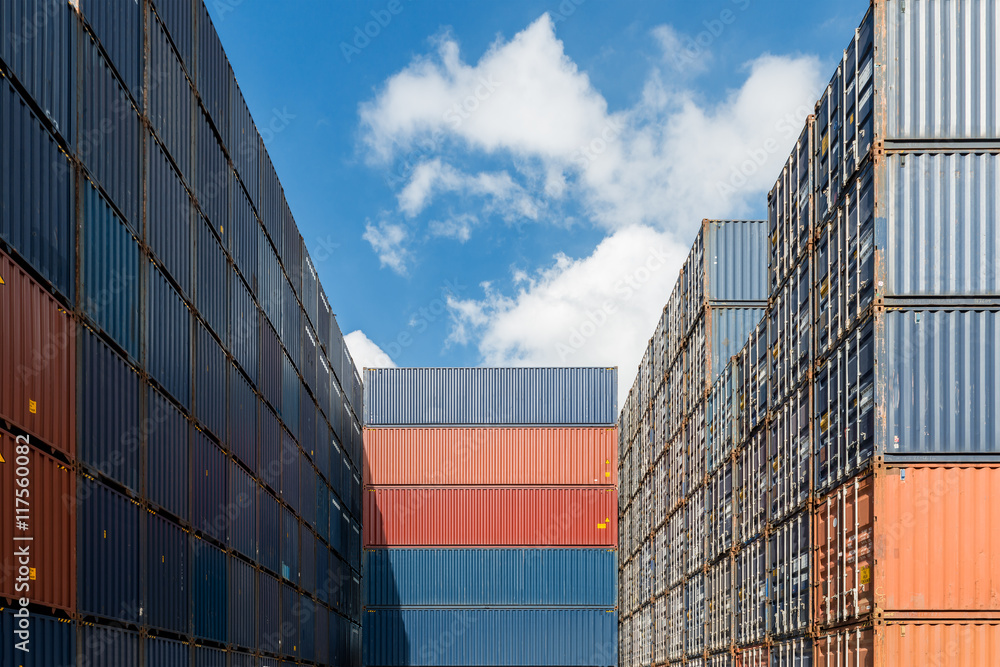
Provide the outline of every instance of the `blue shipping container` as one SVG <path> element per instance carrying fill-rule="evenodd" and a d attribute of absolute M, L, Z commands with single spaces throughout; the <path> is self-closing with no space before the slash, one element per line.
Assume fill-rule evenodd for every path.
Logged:
<path fill-rule="evenodd" d="M 367 612 L 364 636 L 364 664 L 373 667 L 392 667 L 406 665 L 561 665 L 606 666 L 617 665 L 617 612 L 610 610 L 578 609 L 402 609 L 380 609 Z"/>
<path fill-rule="evenodd" d="M 193 598 L 194 634 L 198 637 L 221 642 L 227 642 L 227 597 L 228 593 L 227 580 L 227 569 L 229 557 L 221 550 L 209 543 L 198 538 L 193 538 L 192 543 L 193 567 Z"/>
<path fill-rule="evenodd" d="M 395 369 L 367 369 L 365 386 L 365 425 L 456 425 L 463 424 L 496 425 L 559 424 L 568 425 L 610 425 L 617 421 L 617 368 L 399 368 Z"/>
<path fill-rule="evenodd" d="M 149 426 L 147 445 L 147 474 L 146 487 L 148 499 L 182 519 L 187 520 L 189 516 L 189 424 L 183 414 L 158 391 L 149 388 L 147 395 L 148 399 L 147 418 Z"/>
<path fill-rule="evenodd" d="M 86 665 L 90 667 L 118 667 L 138 665 L 140 652 L 140 638 L 136 632 L 99 625 L 80 624 L 80 641 L 81 657 L 79 663 L 68 663 Z"/>
<path fill-rule="evenodd" d="M 0 646 L 0 664 L 22 667 L 69 667 L 76 664 L 76 634 L 74 625 L 69 621 L 41 615 L 31 611 L 28 629 L 29 634 L 27 643 L 20 645 L 25 639 L 14 634 L 15 629 L 20 629 L 14 609 L 8 609 L 0 613 L 0 630 L 4 639 Z"/>
<path fill-rule="evenodd" d="M 189 645 L 178 641 L 155 637 L 147 637 L 144 642 L 145 656 L 145 667 L 189 667 L 191 663 L 191 653 Z"/>
<path fill-rule="evenodd" d="M 186 530 L 158 514 L 146 513 L 147 568 L 146 575 L 146 589 L 143 603 L 149 627 L 185 634 L 189 632 L 188 600 L 191 588 L 188 554 L 189 538 Z"/>
<path fill-rule="evenodd" d="M 617 598 L 617 559 L 615 551 L 602 549 L 378 549 L 364 551 L 366 603 L 368 607 L 515 607 L 590 606 L 604 608 L 614 608 Z"/>
<path fill-rule="evenodd" d="M 78 481 L 78 518 L 77 563 L 78 611 L 104 617 L 131 622 L 139 619 L 139 506 L 132 500 L 97 482 L 81 477 Z"/>

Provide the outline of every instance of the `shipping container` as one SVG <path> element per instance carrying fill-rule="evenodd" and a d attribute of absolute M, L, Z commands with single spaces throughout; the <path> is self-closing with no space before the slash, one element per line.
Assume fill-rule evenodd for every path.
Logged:
<path fill-rule="evenodd" d="M 912 665 L 941 665 L 958 667 L 988 665 L 994 664 L 1000 643 L 1000 622 L 993 620 L 935 620 L 891 621 L 873 626 L 860 625 L 832 630 L 818 636 L 815 641 L 815 666 L 820 667 L 831 665 L 851 667 L 902 667 Z"/>
<path fill-rule="evenodd" d="M 146 347 L 146 370 L 166 391 L 185 408 L 189 408 L 191 400 L 192 338 L 192 322 L 189 308 L 163 274 L 153 265 L 147 263 L 146 269 L 148 278 L 147 288 Z"/>
<path fill-rule="evenodd" d="M 399 369 L 367 369 L 365 385 L 365 425 L 610 425 L 615 422 L 617 369 L 590 368 L 403 368 Z"/>
<path fill-rule="evenodd" d="M 76 662 L 76 634 L 74 624 L 66 619 L 42 615 L 32 611 L 25 627 L 25 620 L 16 616 L 19 610 L 11 608 L 0 612 L 0 627 L 7 640 L 0 647 L 0 664 L 22 667 L 69 667 Z M 29 633 L 25 636 L 17 633 L 25 630 Z"/>
<path fill-rule="evenodd" d="M 228 418 L 226 441 L 229 450 L 252 471 L 257 471 L 258 443 L 258 409 L 259 401 L 251 386 L 235 365 L 229 364 Z"/>
<path fill-rule="evenodd" d="M 185 416 L 163 394 L 152 388 L 147 388 L 147 419 L 146 476 L 146 498 L 185 522 L 189 517 L 190 426 Z"/>
<path fill-rule="evenodd" d="M 431 487 L 416 489 L 382 487 L 370 489 L 365 495 L 364 543 L 366 547 L 393 546 L 615 546 L 617 542 L 617 497 L 615 490 L 588 487 L 574 488 L 530 488 L 522 489 L 478 488 L 472 489 Z"/>
<path fill-rule="evenodd" d="M 137 632 L 130 630 L 82 622 L 79 626 L 79 653 L 78 664 L 83 664 L 92 667 L 120 667 L 124 665 L 138 665 L 140 658 L 140 638 Z"/>
<path fill-rule="evenodd" d="M 256 620 L 258 612 L 257 583 L 257 573 L 252 565 L 236 557 L 230 557 L 228 577 L 228 640 L 232 645 L 248 649 L 256 649 Z"/>
<path fill-rule="evenodd" d="M 775 184 L 768 195 L 768 233 L 770 250 L 768 263 L 769 285 L 766 298 L 775 293 L 802 260 L 808 256 L 815 223 L 813 200 L 814 190 L 814 163 L 813 158 L 814 118 L 810 114 Z"/>
<path fill-rule="evenodd" d="M 372 485 L 591 485 L 617 485 L 617 433 L 615 428 L 534 428 L 530 427 L 486 428 L 366 428 L 364 432 L 366 471 L 365 484 Z"/>
<path fill-rule="evenodd" d="M 809 512 L 800 512 L 781 524 L 773 528 L 768 540 L 768 589 L 774 636 L 791 636 L 807 633 L 812 623 L 810 596 L 813 578 L 811 569 L 812 551 L 811 517 Z"/>
<path fill-rule="evenodd" d="M 768 224 L 764 221 L 717 220 L 702 220 L 700 233 L 696 236 L 691 252 L 684 265 L 681 277 L 686 288 L 685 303 L 688 323 L 692 325 L 703 305 L 709 302 L 765 302 L 769 294 L 766 265 L 768 234 Z M 688 333 L 686 328 L 680 334 Z"/>
<path fill-rule="evenodd" d="M 364 635 L 364 664 L 374 666 L 462 664 L 493 665 L 521 664 L 540 665 L 579 665 L 608 666 L 617 664 L 616 628 L 618 615 L 612 610 L 582 610 L 560 609 L 516 610 L 459 609 L 447 610 L 403 610 L 381 609 L 368 612 Z"/>
<path fill-rule="evenodd" d="M 69 314 L 55 300 L 6 254 L 0 252 L 0 277 L 4 282 L 0 294 L 0 329 L 4 343 L 0 348 L 0 371 L 5 379 L 0 385 L 0 417 L 31 435 L 35 444 L 45 444 L 71 457 L 76 455 L 76 326 Z"/>
<path fill-rule="evenodd" d="M 961 465 L 916 464 L 904 466 L 877 466 L 873 473 L 854 478 L 820 501 L 815 511 L 816 596 L 815 618 L 825 625 L 860 622 L 877 610 L 883 618 L 995 617 L 1000 611 L 1000 575 L 995 565 L 1000 555 L 994 512 L 1000 492 L 1000 467 L 995 464 Z"/>
<path fill-rule="evenodd" d="M 172 2 L 168 0 L 160 0 L 154 3 L 156 15 L 168 30 L 187 71 L 192 74 L 192 56 L 194 25 L 194 16 L 192 3 L 187 0 Z"/>
<path fill-rule="evenodd" d="M 180 60 L 170 44 L 170 38 L 162 25 L 154 20 L 150 22 L 149 41 L 149 57 L 148 116 L 153 130 L 170 155 L 189 187 L 193 182 L 193 165 L 191 152 L 192 138 L 192 114 L 194 103 L 192 92 Z"/>
<path fill-rule="evenodd" d="M 364 551 L 364 579 L 366 607 L 528 607 L 561 606 L 614 608 L 617 596 L 616 557 L 614 550 L 600 549 L 455 549 L 425 548 L 421 549 L 374 549 Z"/>
<path fill-rule="evenodd" d="M 191 647 L 186 643 L 180 641 L 158 637 L 151 636 L 146 638 L 143 643 L 146 667 L 191 667 Z"/>
<path fill-rule="evenodd" d="M 231 290 L 230 303 L 230 348 L 234 357 L 250 380 L 256 384 L 258 380 L 258 365 L 260 330 L 261 323 L 258 310 L 247 287 L 242 281 L 232 277 L 230 281 Z"/>
<path fill-rule="evenodd" d="M 233 76 L 229 62 L 224 51 L 219 37 L 210 18 L 207 5 L 201 3 L 197 10 L 198 27 L 197 32 L 197 87 L 202 101 L 221 137 L 228 141 L 229 135 L 229 81 Z"/>
<path fill-rule="evenodd" d="M 167 518 L 157 514 L 145 513 L 145 547 L 146 553 L 145 588 L 143 596 L 145 623 L 152 628 L 183 634 L 190 633 L 189 597 L 192 589 L 191 569 L 189 563 L 189 535 L 187 531 Z"/>
<path fill-rule="evenodd" d="M 231 189 L 234 177 L 222 148 L 219 143 L 206 115 L 199 109 L 194 116 L 196 151 L 194 186 L 195 194 L 201 211 L 213 228 L 223 240 L 223 246 L 228 248 L 232 227 L 230 223 L 231 215 L 230 211 Z"/>
<path fill-rule="evenodd" d="M 193 536 L 191 545 L 192 561 L 192 600 L 193 632 L 195 636 L 223 643 L 227 642 L 228 621 L 227 616 L 228 583 L 227 582 L 229 557 L 220 549 L 208 542 Z"/>
<path fill-rule="evenodd" d="M 30 437 L 19 436 L 0 428 L 0 457 L 6 462 L 0 465 L 0 489 L 7 509 L 0 518 L 0 537 L 8 546 L 0 559 L 0 596 L 11 601 L 26 598 L 32 603 L 69 612 L 76 610 L 76 479 L 69 467 L 33 446 Z M 24 479 L 28 482 L 27 517 L 15 513 L 15 505 L 20 508 Z M 16 553 L 23 544 L 29 547 L 30 563 L 24 564 Z"/>
<path fill-rule="evenodd" d="M 74 208 L 74 189 L 75 171 L 59 144 L 8 80 L 0 84 L 0 142 L 7 148 L 2 155 L 3 170 L 0 174 L 0 237 L 71 303 L 75 301 L 76 238 Z"/>
<path fill-rule="evenodd" d="M 208 329 L 199 321 L 195 321 L 193 361 L 194 365 L 194 415 L 200 422 L 203 427 L 221 441 L 226 438 L 227 396 L 227 378 L 230 366 L 224 350 Z"/>
<path fill-rule="evenodd" d="M 77 498 L 78 533 L 77 538 L 77 609 L 81 614 L 134 623 L 139 620 L 141 610 L 139 584 L 140 565 L 139 558 L 140 508 L 135 501 L 86 476 L 78 479 Z"/>
<path fill-rule="evenodd" d="M 152 251 L 163 264 L 176 283 L 180 286 L 182 293 L 189 298 L 193 296 L 192 277 L 194 247 L 193 222 L 191 200 L 180 177 L 174 169 L 162 147 L 150 137 L 147 142 L 147 150 L 149 154 L 149 167 L 147 173 L 147 196 L 149 200 L 146 221 L 145 237 Z"/>
<path fill-rule="evenodd" d="M 227 507 L 229 463 L 225 454 L 204 432 L 194 427 L 191 432 L 191 522 L 192 528 L 221 542 L 227 539 L 229 520 L 229 512 Z"/>
<path fill-rule="evenodd" d="M 228 461 L 228 465 L 230 469 L 228 499 L 226 510 L 228 518 L 228 545 L 251 560 L 257 560 L 257 484 L 250 474 L 234 461 Z"/>

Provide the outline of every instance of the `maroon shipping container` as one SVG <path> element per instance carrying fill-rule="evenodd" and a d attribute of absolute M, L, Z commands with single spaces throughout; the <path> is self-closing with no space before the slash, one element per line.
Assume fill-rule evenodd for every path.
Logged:
<path fill-rule="evenodd" d="M 370 488 L 364 495 L 364 542 L 366 547 L 403 546 L 617 546 L 617 492 L 613 489 L 596 487 L 586 488 L 382 488 Z"/>
<path fill-rule="evenodd" d="M 16 448 L 25 443 L 25 438 L 17 443 L 15 436 L 0 429 L 0 454 L 4 461 L 0 466 L 0 504 L 0 538 L 4 546 L 0 551 L 0 596 L 12 601 L 25 596 L 33 603 L 67 611 L 76 611 L 76 529 L 75 474 L 58 461 L 30 445 L 28 436 L 27 466 Z M 28 546 L 28 582 L 18 582 L 20 559 L 14 552 Z M 17 506 L 15 493 L 24 487 L 17 482 L 27 472 L 27 494 Z M 18 590 L 17 583 L 28 584 L 28 590 Z M 17 508 L 28 510 L 16 515 Z M 23 521 L 26 526 L 18 525 L 16 521 Z"/>
<path fill-rule="evenodd" d="M 73 457 L 76 449 L 75 390 L 75 327 L 72 319 L 53 297 L 40 286 L 6 254 L 0 252 L 0 385 L 0 417 L 32 435 L 34 442 L 43 442 Z"/>

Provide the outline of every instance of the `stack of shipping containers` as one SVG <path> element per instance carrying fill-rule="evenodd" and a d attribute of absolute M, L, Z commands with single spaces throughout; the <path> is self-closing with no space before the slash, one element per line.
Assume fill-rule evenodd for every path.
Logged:
<path fill-rule="evenodd" d="M 706 635 L 707 610 L 733 601 L 721 593 L 735 575 L 730 550 L 733 534 L 709 527 L 732 519 L 733 454 L 710 437 L 710 428 L 720 407 L 712 402 L 711 387 L 764 314 L 766 304 L 766 223 L 753 221 L 705 221 L 641 363 L 638 376 L 623 408 L 619 428 L 621 438 L 620 631 L 620 652 L 622 665 L 644 665 L 702 659 L 712 650 L 727 650 L 726 634 Z M 730 502 L 729 514 L 722 516 L 713 512 Z"/>
<path fill-rule="evenodd" d="M 0 419 L 0 466 L 3 626 L 2 665 L 32 664 L 10 641 L 23 613 L 30 613 L 32 663 L 156 666 L 287 664 L 360 664 L 360 382 L 315 269 L 204 4 L 192 0 L 41 2 L 13 0 L 0 7 Z M 15 489 L 26 512 L 14 519 Z M 15 545 L 29 545 L 29 555 L 15 557 Z"/>
<path fill-rule="evenodd" d="M 364 434 L 365 664 L 373 666 L 422 665 L 616 665 L 617 485 L 616 370 L 600 368 L 367 369 L 365 373 L 366 423 Z"/>
<path fill-rule="evenodd" d="M 919 3 L 874 2 L 802 132 L 769 197 L 769 296 L 767 314 L 715 382 L 709 400 L 707 461 L 696 451 L 679 452 L 663 478 L 674 488 L 673 471 L 707 466 L 710 482 L 704 524 L 667 531 L 662 550 L 671 555 L 705 548 L 708 580 L 702 612 L 668 598 L 667 654 L 655 652 L 662 639 L 654 620 L 651 658 L 635 648 L 627 657 L 626 620 L 622 632 L 623 666 L 681 662 L 669 647 L 689 646 L 694 632 L 710 664 L 756 666 L 994 665 L 1000 645 L 1000 517 L 1000 425 L 998 419 L 1000 264 L 996 46 L 997 14 L 990 3 L 932 1 Z M 651 591 L 659 603 L 660 572 L 655 563 L 647 568 L 623 569 L 622 594 Z M 642 367 L 636 387 L 623 406 L 621 429 L 639 420 Z M 623 500 L 622 549 L 625 562 L 630 534 L 645 530 Z M 714 576 L 712 558 L 719 553 L 733 565 L 731 578 Z M 622 447 L 622 498 L 629 494 L 630 457 Z"/>

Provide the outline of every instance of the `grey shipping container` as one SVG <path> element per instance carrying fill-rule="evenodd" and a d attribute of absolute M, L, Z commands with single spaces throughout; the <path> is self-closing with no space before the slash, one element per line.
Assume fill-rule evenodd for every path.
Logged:
<path fill-rule="evenodd" d="M 522 424 L 611 424 L 615 422 L 617 369 L 596 368 L 405 368 L 401 369 L 366 369 L 365 404 L 367 425 Z"/>

